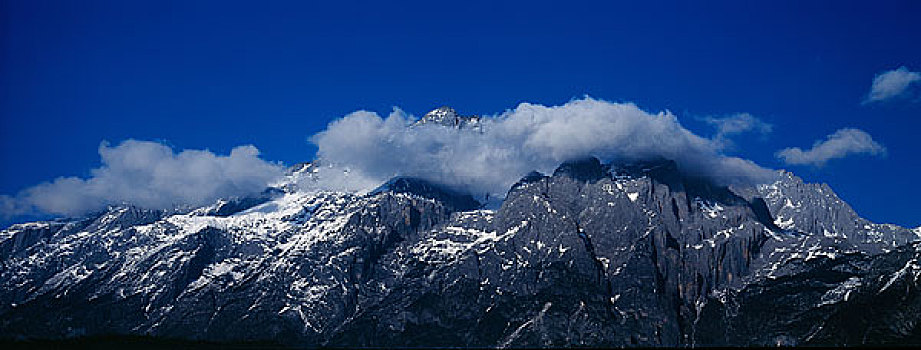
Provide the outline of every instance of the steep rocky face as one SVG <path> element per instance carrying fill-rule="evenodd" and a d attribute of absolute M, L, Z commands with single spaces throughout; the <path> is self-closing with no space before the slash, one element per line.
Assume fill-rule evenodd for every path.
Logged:
<path fill-rule="evenodd" d="M 221 201 L 212 206 L 168 214 L 120 206 L 88 219 L 16 225 L 0 232 L 0 338 L 133 334 L 222 341 L 262 340 L 300 346 L 466 346 L 489 347 L 824 344 L 871 344 L 919 342 L 915 307 L 919 275 L 917 234 L 911 230 L 865 222 L 825 187 L 806 184 L 791 175 L 763 187 L 730 189 L 682 176 L 672 161 L 609 165 L 589 158 L 564 163 L 550 176 L 532 172 L 513 186 L 498 210 L 482 210 L 472 198 L 419 179 L 395 178 L 367 195 L 321 192 L 305 193 L 285 184 L 258 197 Z M 290 177 L 310 169 L 307 164 L 291 172 Z M 879 311 L 861 313 L 869 305 Z"/>
<path fill-rule="evenodd" d="M 768 237 L 751 204 L 728 193 L 707 197 L 685 186 L 672 162 L 612 170 L 593 159 L 564 163 L 551 178 L 532 174 L 515 186 L 500 209 L 492 214 L 478 214 L 482 227 L 468 230 L 461 220 L 406 249 L 410 251 L 431 251 L 431 241 L 453 250 L 448 264 L 398 252 L 396 286 L 415 286 L 396 290 L 348 323 L 333 345 L 402 345 L 529 346 L 616 345 L 675 345 L 689 342 L 698 304 L 710 290 L 727 284 L 749 272 L 751 261 Z M 389 315 L 405 315 L 398 321 L 379 322 Z M 444 333 L 457 334 L 459 338 L 446 338 Z"/>
<path fill-rule="evenodd" d="M 754 281 L 739 289 L 728 289 L 724 292 L 711 295 L 700 314 L 695 340 L 698 344 L 715 345 L 748 345 L 765 346 L 788 345 L 829 345 L 844 346 L 867 345 L 904 345 L 921 343 L 921 295 L 919 288 L 921 249 L 916 243 L 900 247 L 887 253 L 873 256 L 860 253 L 850 253 L 831 259 L 806 259 L 789 262 L 791 273 L 781 277 Z"/>
<path fill-rule="evenodd" d="M 784 229 L 799 231 L 858 244 L 862 250 L 887 250 L 900 246 L 917 239 L 918 234 L 908 229 L 889 224 L 876 224 L 862 218 L 846 203 L 839 198 L 827 184 L 816 184 L 804 183 L 802 179 L 786 171 L 778 171 L 779 179 L 773 183 L 759 185 L 753 188 L 734 188 L 733 190 L 748 198 L 757 197 L 764 198 L 778 226 Z"/>

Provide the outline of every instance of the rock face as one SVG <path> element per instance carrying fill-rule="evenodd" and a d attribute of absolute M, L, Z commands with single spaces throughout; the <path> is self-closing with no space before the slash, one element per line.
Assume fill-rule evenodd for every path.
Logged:
<path fill-rule="evenodd" d="M 0 339 L 61 338 L 99 335 L 136 335 L 221 342 L 266 341 L 295 346 L 450 346 L 501 347 L 740 345 L 813 344 L 846 345 L 921 343 L 919 285 L 921 254 L 917 232 L 891 225 L 877 225 L 860 218 L 825 185 L 805 184 L 790 173 L 780 173 L 776 183 L 750 188 L 726 188 L 682 176 L 672 161 L 608 165 L 591 158 L 564 163 L 550 176 L 532 172 L 512 187 L 499 210 L 480 210 L 473 198 L 415 178 L 395 178 L 367 195 L 298 191 L 292 186 L 281 186 L 258 197 L 230 200 L 184 212 L 162 212 L 122 206 L 86 218 L 14 225 L 0 234 Z"/>

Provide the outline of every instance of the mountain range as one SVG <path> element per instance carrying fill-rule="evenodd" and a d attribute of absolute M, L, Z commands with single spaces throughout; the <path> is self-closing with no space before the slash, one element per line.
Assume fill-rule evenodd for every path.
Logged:
<path fill-rule="evenodd" d="M 292 166 L 285 177 L 258 195 L 224 199 L 204 207 L 155 210 L 121 204 L 84 217 L 18 224 L 0 231 L 0 340 L 67 339 L 102 336 L 132 336 L 226 343 L 259 342 L 302 347 L 526 347 L 868 345 L 921 344 L 921 230 L 874 223 L 862 218 L 826 185 L 806 183 L 790 172 L 778 171 L 773 183 L 723 186 L 682 173 L 675 162 L 666 159 L 604 163 L 593 156 L 564 162 L 551 174 L 529 173 L 512 186 L 502 201 L 488 202 L 417 177 L 395 177 L 367 194 L 300 190 L 296 183 L 310 180 L 322 163 L 305 163 Z M 458 116 L 451 108 L 439 108 L 419 121 L 450 127 L 479 127 L 478 118 Z"/>

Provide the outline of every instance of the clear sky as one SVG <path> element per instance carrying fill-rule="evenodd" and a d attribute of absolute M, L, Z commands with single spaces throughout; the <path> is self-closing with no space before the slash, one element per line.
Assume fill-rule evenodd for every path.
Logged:
<path fill-rule="evenodd" d="M 361 108 L 386 114 L 395 106 L 418 116 L 440 105 L 452 105 L 464 114 L 498 114 L 523 102 L 557 105 L 585 96 L 616 102 L 633 102 L 648 112 L 670 110 L 686 128 L 706 137 L 715 133 L 707 118 L 747 113 L 773 126 L 770 133 L 737 138 L 729 152 L 769 168 L 787 168 L 810 182 L 826 182 L 863 217 L 913 227 L 921 225 L 920 195 L 921 105 L 917 96 L 863 104 L 877 75 L 903 66 L 914 72 L 921 70 L 921 1 L 819 1 L 706 3 L 586 2 L 400 2 L 300 1 L 295 3 L 215 1 L 0 1 L 0 194 L 13 195 L 24 188 L 62 176 L 87 176 L 100 162 L 97 148 L 104 139 L 116 144 L 127 138 L 162 141 L 177 149 L 207 149 L 223 155 L 242 143 L 258 146 L 263 158 L 290 164 L 313 159 L 316 149 L 307 140 L 333 120 Z M 887 149 L 884 155 L 858 154 L 828 161 L 823 167 L 785 164 L 774 153 L 788 147 L 808 148 L 841 128 L 859 128 Z"/>

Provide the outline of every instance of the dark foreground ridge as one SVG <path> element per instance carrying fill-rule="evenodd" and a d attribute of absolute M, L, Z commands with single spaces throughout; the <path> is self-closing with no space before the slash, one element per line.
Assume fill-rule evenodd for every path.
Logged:
<path fill-rule="evenodd" d="M 180 339 L 172 339 L 163 337 L 143 336 L 119 336 L 92 336 L 62 339 L 42 339 L 0 340 L 0 346 L 4 349 L 92 349 L 96 350 L 147 349 L 283 349 L 291 347 L 271 342 L 222 342 Z"/>
<path fill-rule="evenodd" d="M 21 344 L 137 344 L 157 346 L 432 347 L 531 347 L 858 345 L 921 344 L 920 249 L 917 232 L 896 226 L 875 224 L 859 217 L 825 185 L 808 184 L 783 171 L 774 183 L 752 187 L 722 187 L 682 176 L 673 161 L 610 165 L 589 157 L 562 164 L 550 177 L 533 172 L 514 185 L 498 210 L 481 210 L 474 198 L 416 178 L 397 177 L 366 195 L 324 192 L 304 193 L 285 185 L 250 199 L 240 198 L 178 212 L 151 211 L 122 205 L 85 218 L 16 225 L 0 233 L 0 338 Z M 455 117 L 446 111 L 431 121 L 441 122 Z M 310 171 L 291 171 L 291 183 Z"/>

